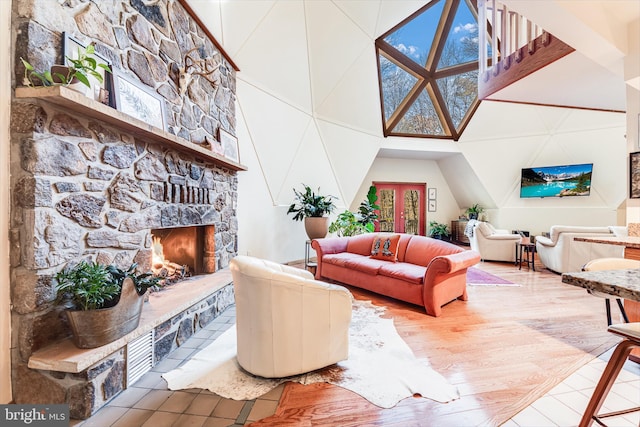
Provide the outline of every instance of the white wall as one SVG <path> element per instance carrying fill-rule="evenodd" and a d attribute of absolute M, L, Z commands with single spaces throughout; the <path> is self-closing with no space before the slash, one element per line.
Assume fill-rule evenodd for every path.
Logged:
<path fill-rule="evenodd" d="M 426 3 L 426 0 L 401 2 L 390 0 L 353 2 L 280 0 L 257 2 L 249 0 L 223 1 L 190 0 L 191 4 L 238 65 L 238 134 L 241 160 L 250 170 L 239 173 L 238 217 L 239 221 L 238 251 L 282 262 L 303 259 L 306 236 L 302 223 L 292 221 L 285 211 L 293 198 L 292 188 L 304 183 L 340 198 L 338 212 L 346 207 L 355 208 L 363 198 L 372 180 L 419 181 L 438 188 L 438 212 L 428 214 L 428 220 L 446 222 L 457 217 L 464 208 L 477 201 L 489 208 L 489 219 L 500 228 L 525 228 L 538 233 L 557 223 L 606 225 L 618 223 L 618 209 L 626 197 L 624 115 L 493 102 L 483 102 L 459 142 L 416 140 L 427 152 L 432 145 L 452 144 L 451 154 L 439 160 L 426 160 L 377 158 L 379 151 L 402 145 L 400 139 L 382 137 L 374 39 Z M 594 187 L 591 197 L 559 200 L 540 199 L 524 200 L 519 198 L 519 172 L 522 167 L 594 162 Z"/>
<path fill-rule="evenodd" d="M 453 196 L 447 183 L 442 174 L 437 162 L 433 160 L 412 160 L 389 158 L 377 158 L 365 178 L 350 210 L 355 211 L 360 202 L 364 200 L 370 185 L 374 182 L 397 182 L 426 183 L 427 188 L 437 188 L 437 212 L 426 212 L 426 226 L 431 221 L 435 221 L 449 225 L 451 220 L 458 217 L 460 209 Z"/>
<path fill-rule="evenodd" d="M 12 62 L 11 55 L 11 1 L 0 1 L 0 143 L 0 184 L 0 265 L 9 266 L 9 243 L 8 234 L 10 201 L 9 190 L 9 130 L 11 79 Z M 0 268 L 0 373 L 0 403 L 7 403 L 12 400 L 11 385 L 11 375 L 10 350 L 11 344 L 10 299 L 10 280 L 8 268 Z"/>
<path fill-rule="evenodd" d="M 625 65 L 625 79 L 628 83 L 627 90 L 627 132 L 628 152 L 634 152 L 640 151 L 640 48 L 640 37 L 632 37 L 640 33 L 640 20 L 637 20 L 630 24 L 629 53 Z M 627 223 L 640 223 L 640 199 L 627 199 Z"/>
<path fill-rule="evenodd" d="M 489 205 L 489 220 L 499 228 L 528 230 L 536 234 L 546 231 L 554 224 L 569 225 L 624 225 L 618 217 L 618 208 L 623 205 L 627 195 L 626 152 L 626 114 L 618 113 L 494 102 L 484 102 L 471 123 L 468 136 L 460 140 L 461 149 L 474 172 L 486 188 L 493 205 Z M 593 176 L 591 192 L 588 197 L 543 198 L 523 199 L 519 197 L 521 168 L 581 163 L 593 163 Z M 481 126 L 485 129 L 473 129 Z"/>

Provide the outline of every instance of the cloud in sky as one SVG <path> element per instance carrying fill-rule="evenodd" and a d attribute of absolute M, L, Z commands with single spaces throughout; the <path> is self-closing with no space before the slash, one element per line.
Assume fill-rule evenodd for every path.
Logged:
<path fill-rule="evenodd" d="M 464 32 L 471 33 L 476 33 L 478 29 L 478 27 L 477 23 L 468 23 L 464 24 L 460 24 L 454 27 L 454 33 Z"/>
<path fill-rule="evenodd" d="M 412 57 L 419 57 L 419 48 L 416 46 L 411 46 L 413 45 L 407 46 L 404 43 L 400 43 L 394 46 L 394 47 L 401 52 L 406 55 Z"/>

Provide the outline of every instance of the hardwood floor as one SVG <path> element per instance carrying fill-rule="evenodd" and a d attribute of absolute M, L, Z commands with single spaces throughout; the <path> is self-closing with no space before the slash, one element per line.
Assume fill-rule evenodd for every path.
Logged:
<path fill-rule="evenodd" d="M 354 393 L 329 384 L 303 385 L 287 383 L 275 415 L 252 424 L 256 426 L 290 425 L 301 426 L 363 426 L 367 425 L 402 426 L 496 426 L 502 424 L 580 367 L 615 344 L 619 340 L 607 331 L 603 300 L 588 295 L 584 290 L 562 283 L 560 276 L 536 265 L 538 271 L 519 270 L 511 263 L 484 262 L 476 266 L 522 286 L 468 286 L 469 302 L 454 301 L 443 308 L 443 316 L 436 318 L 427 316 L 421 308 L 354 288 L 349 288 L 357 299 L 368 300 L 387 307 L 387 316 L 394 319 L 397 330 L 418 357 L 427 357 L 432 367 L 460 389 L 461 398 L 445 404 L 418 397 L 405 399 L 392 409 L 383 409 L 373 405 Z"/>

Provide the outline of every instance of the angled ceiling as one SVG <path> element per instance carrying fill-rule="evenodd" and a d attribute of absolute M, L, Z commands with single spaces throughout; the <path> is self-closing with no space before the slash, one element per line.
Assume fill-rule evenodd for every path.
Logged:
<path fill-rule="evenodd" d="M 626 111 L 626 82 L 624 60 L 638 50 L 633 44 L 640 36 L 633 27 L 640 19 L 640 2 L 636 0 L 603 1 L 599 0 L 582 1 L 552 0 L 501 0 L 507 7 L 525 16 L 567 44 L 573 47 L 576 51 L 494 94 L 489 99 L 563 106 L 599 109 L 610 111 Z"/>
<path fill-rule="evenodd" d="M 238 115 L 243 127 L 243 144 L 250 144 L 275 205 L 287 205 L 290 201 L 291 188 L 304 182 L 313 187 L 319 185 L 312 180 L 322 176 L 323 191 L 337 195 L 346 206 L 350 205 L 376 156 L 434 159 L 441 161 L 451 156 L 463 160 L 456 163 L 456 173 L 469 176 L 483 174 L 464 161 L 464 153 L 474 141 L 482 141 L 495 135 L 495 124 L 486 117 L 499 117 L 502 102 L 485 102 L 481 107 L 483 119 L 474 117 L 458 143 L 416 138 L 383 138 L 374 46 L 377 37 L 426 4 L 428 0 L 326 0 L 261 0 L 189 0 L 190 5 L 238 65 Z M 532 102 L 550 105 L 572 105 L 621 111 L 625 109 L 625 86 L 620 63 L 629 48 L 623 41 L 616 25 L 626 28 L 640 13 L 640 1 L 630 0 L 577 2 L 557 0 L 504 0 L 511 8 L 531 17 L 534 21 L 579 51 L 495 94 L 495 100 Z M 549 116 L 542 120 L 514 119 L 500 125 L 500 134 L 518 133 L 541 134 L 553 132 L 556 127 L 548 122 L 557 119 L 557 109 L 544 108 L 539 114 Z M 604 31 L 594 16 L 601 15 L 605 4 L 608 12 Z M 581 124 L 590 120 L 589 115 L 576 111 L 571 118 Z M 578 49 L 584 45 L 596 46 L 587 57 Z M 581 70 L 576 79 L 558 80 L 561 75 L 575 76 L 575 69 Z M 495 200 L 505 198 L 502 188 Z M 571 31 L 565 29 L 569 19 Z"/>

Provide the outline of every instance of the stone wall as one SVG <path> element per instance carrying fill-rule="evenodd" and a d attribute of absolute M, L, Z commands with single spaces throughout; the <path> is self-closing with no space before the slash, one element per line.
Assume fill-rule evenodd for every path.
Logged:
<path fill-rule="evenodd" d="M 126 388 L 126 350 L 122 348 L 109 355 L 99 362 L 78 373 L 32 370 L 23 365 L 18 365 L 16 374 L 21 378 L 14 386 L 14 393 L 25 403 L 49 404 L 54 403 L 69 403 L 70 418 L 79 419 L 88 418 Z M 180 346 L 190 337 L 209 323 L 234 302 L 233 289 L 232 285 L 227 285 L 183 312 L 163 322 L 154 329 L 154 361 L 158 362 L 167 357 L 169 353 Z"/>
<path fill-rule="evenodd" d="M 237 177 L 235 171 L 150 142 L 108 124 L 73 113 L 53 104 L 31 99 L 13 99 L 11 116 L 11 175 L 12 203 L 10 236 L 14 385 L 19 382 L 29 357 L 35 351 L 69 334 L 63 313 L 54 303 L 53 276 L 67 265 L 85 258 L 126 268 L 134 261 L 144 270 L 150 267 L 151 228 L 211 224 L 216 228 L 216 257 L 218 269 L 225 267 L 237 251 Z M 235 72 L 177 0 L 163 0 L 148 6 L 141 0 L 90 1 L 82 0 L 22 0 L 13 2 L 13 24 L 16 69 L 14 87 L 21 84 L 24 70 L 19 58 L 23 57 L 40 70 L 62 61 L 62 33 L 67 32 L 84 43 L 95 43 L 97 52 L 111 61 L 114 67 L 161 95 L 166 105 L 168 130 L 193 144 L 208 146 L 215 142 L 219 128 L 235 135 Z M 195 46 L 203 57 L 214 57 L 220 66 L 211 79 L 195 78 L 183 96 L 179 95 L 177 71 L 186 53 Z"/>

